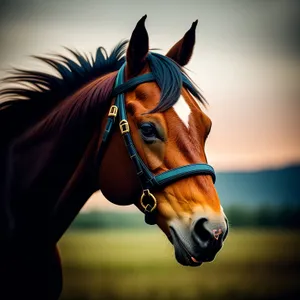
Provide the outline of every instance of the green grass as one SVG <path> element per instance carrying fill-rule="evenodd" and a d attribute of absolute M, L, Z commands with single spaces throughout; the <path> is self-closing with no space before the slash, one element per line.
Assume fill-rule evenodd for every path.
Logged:
<path fill-rule="evenodd" d="M 175 259 L 172 246 L 158 229 L 141 230 L 69 231 L 59 243 L 63 263 L 64 277 L 64 288 L 61 300 L 114 299 L 236 299 L 300 299 L 300 260 L 299 253 L 300 247 L 299 232 L 263 230 L 259 229 L 251 230 L 231 230 L 224 247 L 217 256 L 214 262 L 205 264 L 198 268 L 184 267 L 178 264 Z"/>

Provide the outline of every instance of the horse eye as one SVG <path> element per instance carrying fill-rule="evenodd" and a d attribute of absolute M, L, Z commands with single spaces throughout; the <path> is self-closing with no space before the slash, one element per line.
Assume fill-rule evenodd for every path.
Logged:
<path fill-rule="evenodd" d="M 158 138 L 158 134 L 156 128 L 154 124 L 149 122 L 150 123 L 145 123 L 141 124 L 140 129 L 141 135 L 144 141 L 148 143 L 152 143 L 153 142 Z"/>

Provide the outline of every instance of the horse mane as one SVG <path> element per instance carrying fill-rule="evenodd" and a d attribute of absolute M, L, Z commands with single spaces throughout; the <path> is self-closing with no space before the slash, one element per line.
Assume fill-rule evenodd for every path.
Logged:
<path fill-rule="evenodd" d="M 124 53 L 128 41 L 121 41 L 112 51 L 109 56 L 104 47 L 99 47 L 96 51 L 95 56 L 85 54 L 81 54 L 77 51 L 66 49 L 74 56 L 74 60 L 62 55 L 53 55 L 53 57 L 47 57 L 33 56 L 37 59 L 45 63 L 57 72 L 57 76 L 47 73 L 36 71 L 32 71 L 14 68 L 10 75 L 2 80 L 2 84 L 12 84 L 17 86 L 8 87 L 0 89 L 0 116 L 1 148 L 5 147 L 15 138 L 19 136 L 29 128 L 40 120 L 55 107 L 66 99 L 71 95 L 89 82 L 104 75 L 118 70 L 125 61 Z"/>

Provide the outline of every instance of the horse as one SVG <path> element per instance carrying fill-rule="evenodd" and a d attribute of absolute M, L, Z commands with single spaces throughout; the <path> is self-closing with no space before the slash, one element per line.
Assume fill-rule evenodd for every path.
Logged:
<path fill-rule="evenodd" d="M 175 258 L 182 265 L 195 267 L 213 260 L 221 248 L 228 233 L 228 221 L 214 185 L 216 177 L 213 167 L 208 165 L 204 148 L 206 139 L 210 132 L 212 121 L 203 111 L 206 101 L 183 67 L 191 60 L 195 42 L 196 20 L 182 38 L 164 55 L 149 50 L 149 39 L 145 25 L 146 15 L 137 22 L 129 41 L 121 41 L 109 55 L 102 46 L 97 49 L 95 56 L 87 56 L 70 49 L 73 59 L 60 55 L 53 57 L 37 56 L 35 57 L 53 68 L 57 75 L 32 70 L 16 69 L 2 82 L 14 85 L 0 90 L 2 101 L 0 108 L 1 152 L 0 214 L 1 224 L 1 299 L 58 299 L 62 289 L 62 270 L 57 243 L 88 199 L 95 191 L 100 190 L 108 200 L 117 205 L 136 205 L 145 216 L 145 222 L 159 227 L 174 246 Z"/>

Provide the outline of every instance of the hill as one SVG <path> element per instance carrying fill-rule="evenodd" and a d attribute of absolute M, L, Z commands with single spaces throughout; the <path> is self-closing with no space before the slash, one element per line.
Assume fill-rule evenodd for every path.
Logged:
<path fill-rule="evenodd" d="M 300 206 L 300 165 L 296 165 L 279 169 L 258 171 L 254 172 L 219 172 L 217 175 L 216 187 L 224 208 L 229 206 L 236 205 L 255 207 L 263 205 L 280 206 L 289 206 L 296 207 Z"/>

